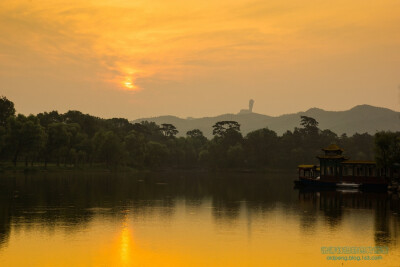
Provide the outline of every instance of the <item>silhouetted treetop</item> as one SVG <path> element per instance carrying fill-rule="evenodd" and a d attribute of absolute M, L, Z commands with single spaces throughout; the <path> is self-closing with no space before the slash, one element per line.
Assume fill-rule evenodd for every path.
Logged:
<path fill-rule="evenodd" d="M 162 124 L 161 123 L 161 127 L 160 129 L 164 136 L 169 137 L 173 137 L 179 132 L 174 125 L 170 124 L 164 124 L 166 123 Z"/>
<path fill-rule="evenodd" d="M 315 127 L 319 127 L 318 126 L 319 123 L 314 118 L 305 116 L 301 116 L 301 121 L 300 125 L 301 125 L 305 128 Z"/>
<path fill-rule="evenodd" d="M 386 168 L 391 167 L 395 164 L 400 164 L 400 132 L 386 132 L 382 131 L 384 132 L 379 132 L 375 134 L 375 141 L 376 159 L 378 164 L 382 167 Z"/>
<path fill-rule="evenodd" d="M 212 126 L 213 128 L 213 135 L 221 137 L 228 133 L 230 131 L 240 132 L 240 125 L 238 122 L 234 121 L 219 121 Z"/>
<path fill-rule="evenodd" d="M 15 112 L 14 103 L 6 98 L 5 96 L 1 96 L 0 99 L 0 126 L 6 126 L 7 122 L 7 119 L 12 116 L 15 116 Z"/>
<path fill-rule="evenodd" d="M 37 116 L 40 122 L 40 123 L 43 127 L 47 127 L 49 125 L 53 123 L 58 123 L 63 121 L 63 119 L 61 115 L 56 111 L 53 111 L 49 112 L 39 113 Z"/>
<path fill-rule="evenodd" d="M 197 129 L 192 129 L 194 130 L 187 131 L 186 135 L 189 137 L 196 138 L 200 137 L 204 137 L 203 132 L 201 130 Z"/>
<path fill-rule="evenodd" d="M 300 123 L 304 128 L 305 133 L 310 136 L 315 136 L 318 132 L 319 130 L 318 125 L 319 123 L 314 118 L 305 116 L 301 116 L 301 121 Z"/>

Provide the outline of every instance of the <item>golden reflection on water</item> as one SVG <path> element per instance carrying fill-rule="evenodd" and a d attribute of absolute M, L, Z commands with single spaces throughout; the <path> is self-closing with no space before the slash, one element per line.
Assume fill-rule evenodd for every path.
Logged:
<path fill-rule="evenodd" d="M 65 180 L 74 186 L 68 187 L 52 178 L 41 180 L 18 180 L 10 179 L 9 188 L 0 192 L 11 192 L 9 198 L 0 197 L 0 266 L 13 267 L 61 267 L 160 266 L 399 266 L 400 258 L 400 204 L 399 199 L 387 194 L 376 194 L 328 192 L 309 192 L 287 191 L 292 184 L 290 180 L 280 188 L 278 183 L 268 183 L 261 186 L 241 180 L 236 184 L 229 176 L 229 183 L 223 183 L 219 179 L 214 186 L 192 177 L 185 181 L 186 187 L 181 187 L 181 180 L 169 186 L 164 183 L 134 182 L 130 177 L 125 180 L 113 178 L 113 184 L 96 177 L 96 183 L 90 183 L 90 188 L 82 185 L 87 181 L 81 177 Z M 326 255 L 321 254 L 321 246 L 381 246 L 389 246 L 389 254 L 379 261 L 346 262 L 326 260 Z M 15 189 L 28 198 L 19 200 L 14 198 Z M 41 202 L 54 192 L 49 202 Z M 199 188 L 210 191 L 198 193 Z M 18 188 L 14 189 L 15 184 L 21 184 Z"/>
<path fill-rule="evenodd" d="M 132 232 L 128 225 L 127 219 L 125 214 L 124 222 L 123 220 L 120 241 L 120 253 L 122 266 L 127 266 L 132 265 L 131 260 L 131 255 L 130 253 L 134 246 Z"/>
<path fill-rule="evenodd" d="M 165 214 L 162 207 L 142 210 L 125 210 L 119 213 L 119 217 L 114 214 L 96 214 L 93 220 L 81 229 L 75 230 L 62 225 L 53 228 L 43 225 L 39 222 L 22 226 L 13 225 L 7 247 L 0 250 L 0 266 L 166 266 L 339 266 L 339 262 L 327 261 L 320 251 L 321 246 L 375 246 L 374 233 L 375 225 L 374 210 L 347 210 L 343 215 L 346 219 L 332 228 L 331 222 L 317 213 L 313 214 L 313 208 L 307 207 L 300 211 L 288 211 L 278 205 L 270 210 L 258 211 L 251 210 L 243 204 L 230 217 L 219 218 L 215 209 L 206 201 L 199 205 L 193 206 L 182 201 L 176 203 L 174 212 Z M 396 266 L 400 260 L 400 252 L 398 246 L 392 244 L 389 255 L 384 255 L 384 259 L 378 262 L 380 266 Z M 376 266 L 376 262 L 352 262 L 350 266 Z M 392 221 L 389 227 L 396 227 Z"/>
<path fill-rule="evenodd" d="M 135 225 L 132 221 L 132 214 L 128 209 L 123 212 L 123 217 L 119 223 L 119 225 L 115 225 L 115 234 L 104 232 L 105 238 L 107 234 L 115 236 L 110 238 L 112 241 L 108 243 L 98 252 L 96 262 L 94 263 L 86 262 L 92 266 L 120 266 L 124 267 L 133 266 L 179 266 L 178 261 L 179 257 L 175 256 L 172 248 L 164 248 L 158 249 L 155 245 L 159 240 L 151 238 L 148 240 L 144 240 L 142 246 L 135 241 L 134 231 Z M 99 220 L 93 227 L 99 227 L 101 223 Z M 140 228 L 141 224 L 140 223 L 136 225 Z M 92 245 L 96 248 L 96 243 Z M 82 258 L 83 262 L 87 260 Z M 150 244 L 150 246 L 146 246 L 146 244 Z M 80 266 L 88 266 L 83 264 Z"/>

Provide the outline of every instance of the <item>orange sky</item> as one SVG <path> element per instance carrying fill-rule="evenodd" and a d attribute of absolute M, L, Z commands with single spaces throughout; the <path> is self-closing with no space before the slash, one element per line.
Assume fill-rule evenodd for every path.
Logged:
<path fill-rule="evenodd" d="M 65 111 L 75 109 L 98 116 L 135 118 L 169 114 L 184 117 L 191 116 L 196 117 L 238 112 L 241 108 L 245 108 L 250 98 L 255 99 L 254 112 L 276 115 L 318 107 L 329 110 L 343 110 L 359 104 L 368 104 L 400 110 L 400 0 L 369 1 L 365 0 L 343 1 L 304 0 L 270 1 L 230 0 L 215 1 L 161 0 L 6 0 L 0 2 L 0 93 L 15 102 L 17 111 L 26 114 L 54 110 Z"/>

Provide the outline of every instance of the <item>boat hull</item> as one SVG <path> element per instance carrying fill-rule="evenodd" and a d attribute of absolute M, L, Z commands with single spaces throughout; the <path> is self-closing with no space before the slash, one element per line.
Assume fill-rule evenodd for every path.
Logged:
<path fill-rule="evenodd" d="M 326 181 L 322 180 L 313 178 L 309 178 L 301 177 L 299 179 L 294 181 L 296 187 L 305 187 L 326 188 L 347 188 L 339 185 L 342 182 Z M 356 187 L 353 188 L 358 189 L 365 191 L 385 191 L 389 188 L 387 184 L 378 183 L 376 184 L 370 183 L 368 184 L 360 184 Z"/>
<path fill-rule="evenodd" d="M 334 188 L 336 187 L 336 183 L 335 182 L 331 182 L 323 181 L 315 179 L 307 178 L 299 178 L 299 180 L 294 181 L 296 186 L 315 187 L 329 187 Z"/>

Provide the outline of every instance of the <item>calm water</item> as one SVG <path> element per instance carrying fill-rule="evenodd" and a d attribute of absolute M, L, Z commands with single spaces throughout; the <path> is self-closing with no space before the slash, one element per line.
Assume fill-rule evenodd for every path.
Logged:
<path fill-rule="evenodd" d="M 225 173 L 186 173 L 132 174 L 68 174 L 4 175 L 0 177 L 0 266 L 227 266 L 400 266 L 400 204 L 398 195 L 351 192 L 304 192 L 293 188 L 292 182 L 297 173 L 251 174 Z M 390 252 L 379 261 L 328 261 L 321 251 L 321 246 L 360 246 L 364 247 L 387 246 Z"/>

